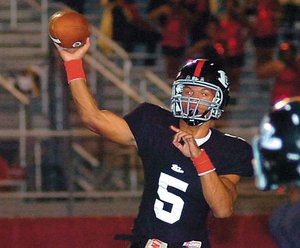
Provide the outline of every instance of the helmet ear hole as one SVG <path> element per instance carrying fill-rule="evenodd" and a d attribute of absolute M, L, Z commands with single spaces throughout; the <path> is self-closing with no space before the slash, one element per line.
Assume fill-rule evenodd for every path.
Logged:
<path fill-rule="evenodd" d="M 226 106 L 230 103 L 231 99 L 231 98 L 229 94 L 224 100 L 224 108 Z"/>

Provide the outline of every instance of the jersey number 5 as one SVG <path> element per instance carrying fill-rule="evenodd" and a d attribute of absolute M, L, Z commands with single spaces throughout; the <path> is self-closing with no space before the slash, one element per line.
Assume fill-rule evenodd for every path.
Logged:
<path fill-rule="evenodd" d="M 188 185 L 187 183 L 164 173 L 161 173 L 159 180 L 159 185 L 157 193 L 158 193 L 160 199 L 156 199 L 154 206 L 154 210 L 157 218 L 161 220 L 170 224 L 172 224 L 179 220 L 181 216 L 184 204 L 184 201 L 178 196 L 168 191 L 168 186 L 173 187 L 184 192 L 186 192 Z M 170 212 L 165 210 L 164 209 L 164 203 L 168 203 L 172 205 L 171 210 Z"/>

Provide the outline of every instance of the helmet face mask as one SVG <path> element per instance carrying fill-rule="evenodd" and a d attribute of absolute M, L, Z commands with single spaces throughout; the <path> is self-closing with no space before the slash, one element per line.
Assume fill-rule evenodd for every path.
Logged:
<path fill-rule="evenodd" d="M 273 190 L 281 186 L 285 186 L 293 184 L 300 186 L 300 97 L 297 97 L 297 101 L 291 99 L 287 101 L 287 99 L 277 103 L 272 111 L 263 118 L 259 130 L 259 135 L 253 139 L 254 165 L 255 179 L 256 187 L 261 190 Z M 276 109 L 276 105 L 281 107 Z"/>
<path fill-rule="evenodd" d="M 171 109 L 174 117 L 180 118 L 186 121 L 191 126 L 201 125 L 202 123 L 212 119 L 219 119 L 223 111 L 223 107 L 227 104 L 229 97 L 229 84 L 225 72 L 218 67 L 213 62 L 206 60 L 195 60 L 188 63 L 182 68 L 173 84 L 172 90 Z M 195 87 L 195 86 L 212 91 L 214 95 L 213 99 L 209 100 L 201 97 L 195 97 L 192 95 L 185 95 L 184 92 L 185 87 Z M 201 68 L 199 71 L 199 65 L 200 64 Z"/>
<path fill-rule="evenodd" d="M 221 91 L 215 86 L 209 83 L 202 82 L 196 81 L 193 82 L 184 80 L 179 80 L 174 83 L 173 88 L 172 107 L 175 109 L 172 109 L 174 116 L 185 120 L 189 123 L 195 123 L 200 122 L 202 123 L 212 118 L 218 119 L 221 115 L 222 111 L 219 107 L 223 99 L 223 95 Z M 195 86 L 204 87 L 213 91 L 215 95 L 212 101 L 204 99 L 191 96 L 185 96 L 183 93 L 184 87 Z M 204 111 L 199 111 L 200 107 Z"/>
<path fill-rule="evenodd" d="M 267 174 L 263 165 L 265 164 L 264 158 L 261 154 L 259 146 L 259 138 L 257 137 L 255 137 L 252 142 L 253 151 L 254 161 L 254 165 L 253 163 L 255 178 L 255 183 L 256 187 L 260 190 L 264 190 L 275 189 L 277 188 L 277 185 L 272 185 L 271 186 L 270 181 L 267 177 Z"/>

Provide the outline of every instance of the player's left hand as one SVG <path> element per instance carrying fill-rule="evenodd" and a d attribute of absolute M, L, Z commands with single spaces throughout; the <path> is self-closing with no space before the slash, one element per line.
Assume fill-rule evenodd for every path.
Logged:
<path fill-rule="evenodd" d="M 198 146 L 193 136 L 190 134 L 181 130 L 181 129 L 174 127 L 176 126 L 171 125 L 170 127 L 175 133 L 174 137 L 172 142 L 176 148 L 180 150 L 184 156 L 192 158 L 195 158 L 199 156 L 201 152 L 201 150 Z"/>

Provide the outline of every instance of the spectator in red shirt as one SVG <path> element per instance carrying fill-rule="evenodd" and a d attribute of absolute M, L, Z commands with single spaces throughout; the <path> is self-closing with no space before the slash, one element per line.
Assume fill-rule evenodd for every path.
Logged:
<path fill-rule="evenodd" d="M 198 57 L 200 57 L 216 61 L 223 66 L 224 66 L 224 46 L 221 42 L 220 35 L 220 23 L 218 18 L 212 15 L 209 19 L 205 29 L 205 34 L 206 38 L 200 40 L 187 49 L 186 53 L 185 54 L 185 58 L 189 60 Z"/>
<path fill-rule="evenodd" d="M 247 29 L 240 13 L 238 2 L 234 0 L 227 0 L 225 3 L 225 12 L 218 17 L 220 18 L 210 16 L 205 31 L 205 38 L 197 42 L 188 49 L 186 53 L 187 57 L 199 56 L 198 53 L 203 57 L 216 60 L 223 64 L 227 72 L 231 82 L 231 92 L 238 92 L 240 88 L 240 76 L 242 68 L 244 64 L 245 54 L 245 44 L 247 37 Z"/>
<path fill-rule="evenodd" d="M 130 28 L 128 31 L 128 37 L 127 41 L 126 46 L 127 51 L 132 52 L 134 49 L 135 43 L 145 43 L 145 52 L 152 56 L 155 52 L 158 44 L 161 38 L 160 34 L 151 24 L 151 23 L 140 14 L 140 10 L 135 0 L 118 0 L 119 4 L 122 8 L 129 24 Z M 155 60 L 151 58 L 145 60 L 145 65 L 155 65 Z"/>
<path fill-rule="evenodd" d="M 192 45 L 201 40 L 207 38 L 206 35 L 205 29 L 211 15 L 212 15 L 210 7 L 210 0 L 185 0 L 184 3 L 185 6 L 193 16 L 193 22 L 191 26 L 190 35 L 190 39 L 191 45 Z"/>
<path fill-rule="evenodd" d="M 275 80 L 272 87 L 271 96 L 271 104 L 274 104 L 279 101 L 287 97 L 300 96 L 300 57 L 297 53 L 296 48 L 291 42 L 282 42 L 279 47 L 279 59 L 275 60 L 271 60 L 260 65 L 256 66 L 256 74 L 258 78 L 269 78 L 274 77 Z"/>
<path fill-rule="evenodd" d="M 106 35 L 116 41 L 120 42 L 121 46 L 129 53 L 133 52 L 137 44 L 145 44 L 145 51 L 150 55 L 154 53 L 161 37 L 160 33 L 157 31 L 140 15 L 138 7 L 134 0 L 102 0 L 101 5 L 104 9 L 102 17 L 100 23 L 100 30 Z M 109 54 L 110 50 L 105 41 L 104 43 L 100 38 L 99 43 L 100 47 L 107 53 Z M 145 65 L 154 65 L 156 61 L 152 58 L 145 58 Z"/>
<path fill-rule="evenodd" d="M 256 63 L 260 64 L 273 58 L 275 49 L 277 45 L 278 31 L 278 17 L 279 19 L 281 9 L 278 0 L 255 0 L 256 9 L 254 19 L 254 20 L 250 22 L 250 26 L 252 33 L 253 43 L 255 47 L 256 51 Z"/>
<path fill-rule="evenodd" d="M 231 81 L 231 92 L 238 92 L 240 88 L 240 77 L 242 69 L 244 65 L 245 59 L 245 44 L 247 39 L 248 33 L 245 23 L 245 21 L 242 16 L 238 0 L 225 0 L 225 12 L 220 17 L 220 40 L 224 47 L 224 61 L 227 72 L 229 77 Z"/>
<path fill-rule="evenodd" d="M 189 12 L 185 9 L 182 0 L 169 0 L 168 3 L 162 5 L 155 9 L 150 12 L 148 16 L 150 20 L 154 21 L 160 21 L 160 25 L 163 17 L 162 27 L 160 26 L 161 30 L 162 40 L 161 39 L 162 52 L 165 58 L 166 74 L 166 78 L 171 79 L 176 76 L 180 66 L 183 61 L 184 53 L 188 43 L 190 20 L 191 20 Z"/>

